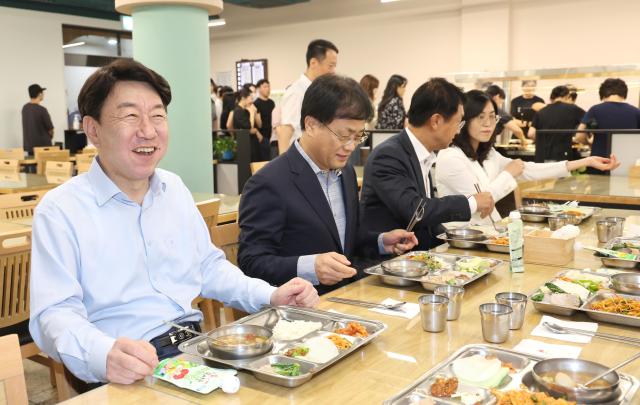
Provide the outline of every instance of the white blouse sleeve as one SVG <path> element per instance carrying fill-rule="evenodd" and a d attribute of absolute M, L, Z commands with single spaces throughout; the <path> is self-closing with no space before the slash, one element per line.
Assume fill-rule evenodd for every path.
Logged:
<path fill-rule="evenodd" d="M 567 161 L 559 161 L 561 162 L 543 163 L 525 162 L 524 170 L 522 174 L 519 178 L 519 180 L 538 180 L 568 177 L 570 174 L 566 167 Z"/>

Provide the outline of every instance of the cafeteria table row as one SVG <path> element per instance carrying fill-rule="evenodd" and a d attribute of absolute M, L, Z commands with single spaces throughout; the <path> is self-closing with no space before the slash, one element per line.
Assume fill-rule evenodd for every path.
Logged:
<path fill-rule="evenodd" d="M 150 377 L 131 385 L 109 384 L 69 400 L 69 404 L 90 404 L 99 403 L 128 404 L 150 402 L 184 404 L 191 403 L 214 404 L 279 404 L 284 403 L 307 404 L 332 403 L 370 404 L 381 403 L 412 384 L 423 374 L 465 345 L 484 344 L 480 322 L 479 305 L 493 301 L 496 293 L 509 291 L 530 294 L 538 287 L 566 268 L 602 268 L 601 260 L 588 250 L 576 250 L 574 260 L 562 267 L 527 263 L 524 273 L 510 273 L 507 254 L 476 250 L 452 249 L 443 244 L 435 251 L 497 258 L 504 260 L 505 264 L 493 272 L 466 286 L 459 320 L 447 322 L 446 329 L 440 333 L 425 332 L 422 328 L 419 315 L 410 319 L 376 313 L 366 308 L 330 302 L 329 296 L 379 302 L 387 298 L 415 303 L 426 291 L 419 285 L 412 287 L 396 287 L 381 283 L 378 276 L 370 276 L 322 296 L 318 309 L 336 311 L 383 322 L 388 328 L 373 341 L 316 375 L 311 380 L 297 388 L 287 388 L 261 381 L 244 371 L 237 372 L 242 386 L 235 395 L 216 390 L 207 395 L 198 394 Z M 612 343 L 594 338 L 589 344 L 568 343 L 542 337 L 534 338 L 549 343 L 574 345 L 582 348 L 579 358 L 593 361 L 611 366 L 637 353 L 637 347 Z M 581 232 L 576 243 L 585 246 L 599 246 L 594 230 L 596 219 L 602 216 L 626 216 L 628 224 L 640 225 L 640 211 L 605 209 L 579 225 Z M 531 337 L 532 330 L 540 321 L 542 315 L 528 302 L 524 325 L 521 329 L 511 331 L 507 341 L 497 346 L 511 349 L 523 339 Z M 627 336 L 638 336 L 638 328 L 600 322 L 598 331 Z M 624 373 L 640 377 L 640 362 L 634 362 L 621 369 Z M 558 318 L 575 321 L 591 321 L 583 314 L 579 313 L 571 317 Z M 200 362 L 201 359 L 182 354 L 184 358 Z M 633 403 L 640 403 L 640 395 L 636 394 Z"/>

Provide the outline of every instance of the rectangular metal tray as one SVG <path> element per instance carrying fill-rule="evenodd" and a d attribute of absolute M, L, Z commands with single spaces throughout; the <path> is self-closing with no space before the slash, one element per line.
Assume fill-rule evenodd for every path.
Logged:
<path fill-rule="evenodd" d="M 270 383 L 287 387 L 297 387 L 307 382 L 315 375 L 367 344 L 388 328 L 383 323 L 349 315 L 334 313 L 313 309 L 284 306 L 277 307 L 270 307 L 232 323 L 235 324 L 247 324 L 263 326 L 272 329 L 280 319 L 293 320 L 302 320 L 320 322 L 324 325 L 320 330 L 313 332 L 296 340 L 280 341 L 274 341 L 274 346 L 270 352 L 256 357 L 238 360 L 223 359 L 212 354 L 208 347 L 205 337 L 196 337 L 180 344 L 178 348 L 183 352 L 199 357 L 218 366 L 225 366 L 240 370 L 245 370 L 253 373 L 256 378 Z M 354 342 L 349 349 L 341 351 L 339 355 L 326 363 L 315 363 L 303 359 L 286 357 L 282 354 L 286 349 L 302 342 L 311 337 L 331 332 L 351 321 L 359 322 L 367 329 L 369 336 L 365 338 L 356 338 L 340 335 Z M 298 363 L 301 367 L 301 375 L 294 377 L 284 376 L 262 370 L 265 365 L 279 362 L 290 363 Z"/>
<path fill-rule="evenodd" d="M 447 239 L 446 233 L 443 233 L 435 237 L 439 239 L 447 242 L 451 247 L 463 249 L 480 249 L 485 248 L 490 251 L 494 252 L 503 253 L 509 253 L 509 245 L 502 245 L 489 242 L 489 235 L 485 240 L 475 241 L 466 241 L 448 238 Z M 458 243 L 465 244 L 462 246 L 457 246 Z"/>
<path fill-rule="evenodd" d="M 629 269 L 633 269 L 640 268 L 640 260 L 633 260 L 616 258 L 599 255 L 596 251 L 595 255 L 599 256 L 604 266 L 609 266 L 613 267 Z M 629 238 L 619 237 L 611 240 L 605 244 L 604 249 L 611 249 L 615 245 L 619 243 L 627 241 L 636 243 L 640 244 L 640 238 Z"/>
<path fill-rule="evenodd" d="M 367 268 L 363 271 L 367 274 L 379 276 L 384 283 L 396 286 L 412 286 L 420 283 L 425 290 L 432 291 L 439 285 L 447 285 L 443 283 L 436 283 L 423 279 L 423 277 L 404 277 L 388 274 L 384 272 L 380 264 Z M 419 254 L 426 253 L 439 258 L 443 260 L 452 266 L 452 270 L 455 270 L 455 262 L 461 259 L 474 258 L 475 256 L 428 252 L 424 251 L 416 251 L 411 253 Z M 486 271 L 475 275 L 469 279 L 457 285 L 461 286 L 465 286 L 489 274 L 506 262 L 498 259 L 482 257 L 482 259 L 490 261 L 493 265 Z M 406 255 L 400 256 L 405 257 Z"/>
<path fill-rule="evenodd" d="M 550 217 L 554 217 L 564 212 L 565 211 L 560 210 L 556 211 L 551 211 L 547 214 L 540 214 L 527 212 L 523 212 L 522 209 L 518 209 L 521 213 L 523 222 L 544 222 Z M 592 210 L 579 220 L 581 221 L 578 224 L 578 225 L 592 217 L 594 214 L 599 213 L 602 209 L 601 207 L 587 206 L 581 206 L 578 208 L 587 208 Z"/>
<path fill-rule="evenodd" d="M 417 404 L 421 399 L 428 398 L 433 400 L 435 404 L 455 404 L 460 405 L 461 401 L 443 398 L 431 397 L 429 388 L 436 376 L 444 375 L 452 376 L 451 365 L 454 360 L 476 354 L 494 355 L 502 361 L 511 363 L 516 370 L 516 374 L 510 374 L 511 381 L 503 387 L 498 388 L 499 391 L 507 391 L 513 389 L 520 389 L 521 383 L 527 385 L 529 380 L 529 372 L 536 362 L 543 360 L 542 358 L 498 347 L 481 344 L 464 346 L 420 377 L 412 384 L 384 402 L 385 405 L 402 405 Z M 620 372 L 620 397 L 614 403 L 618 405 L 631 405 L 634 397 L 640 385 L 637 378 Z M 487 405 L 496 403 L 496 398 L 488 392 L 481 404 Z M 467 387 L 460 385 L 458 391 Z M 485 389 L 474 389 L 480 391 Z"/>
<path fill-rule="evenodd" d="M 636 327 L 640 327 L 640 317 L 636 317 L 619 314 L 609 313 L 590 309 L 590 304 L 595 301 L 604 299 L 615 295 L 623 297 L 631 298 L 636 300 L 640 300 L 638 296 L 623 294 L 608 290 L 601 290 L 593 294 L 579 307 L 570 307 L 535 301 L 530 298 L 537 292 L 540 287 L 538 287 L 529 294 L 529 299 L 533 304 L 534 308 L 540 312 L 554 314 L 564 316 L 571 316 L 578 312 L 583 312 L 592 319 L 598 321 Z M 557 274 L 546 282 L 551 282 L 560 277 L 570 270 L 576 270 L 585 273 L 592 274 L 604 277 L 609 277 L 606 274 L 575 269 L 568 269 Z"/>

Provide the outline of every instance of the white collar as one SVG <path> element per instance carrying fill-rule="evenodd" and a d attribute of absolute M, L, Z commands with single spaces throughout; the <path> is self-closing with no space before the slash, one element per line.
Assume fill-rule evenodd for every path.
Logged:
<path fill-rule="evenodd" d="M 408 127 L 404 129 L 407 133 L 415 152 L 417 157 L 420 164 L 432 165 L 436 158 L 436 154 L 428 150 L 420 140 L 412 133 Z"/>
<path fill-rule="evenodd" d="M 298 80 L 305 84 L 310 85 L 312 82 L 310 78 L 304 73 L 303 72 Z"/>

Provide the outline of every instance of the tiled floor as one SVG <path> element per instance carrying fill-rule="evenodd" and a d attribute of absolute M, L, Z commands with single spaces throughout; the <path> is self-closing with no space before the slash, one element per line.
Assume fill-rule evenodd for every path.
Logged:
<path fill-rule="evenodd" d="M 50 377 L 49 368 L 47 367 L 24 358 L 23 362 L 28 395 L 29 405 L 48 405 L 57 403 L 57 394 L 55 389 L 50 382 Z"/>

